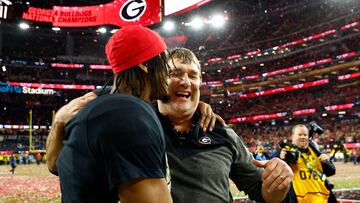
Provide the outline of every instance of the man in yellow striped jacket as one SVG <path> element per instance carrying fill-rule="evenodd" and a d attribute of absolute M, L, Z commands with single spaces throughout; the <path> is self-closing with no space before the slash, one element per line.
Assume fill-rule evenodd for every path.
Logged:
<path fill-rule="evenodd" d="M 282 148 L 280 154 L 280 158 L 287 161 L 294 173 L 294 177 L 290 191 L 286 202 L 297 203 L 314 202 L 318 203 L 337 202 L 335 197 L 332 193 L 327 183 L 326 176 L 335 175 L 335 169 L 328 155 L 319 153 L 317 149 L 309 146 L 309 129 L 304 125 L 300 124 L 293 127 L 292 132 L 292 142 L 295 146 L 296 150 L 292 152 L 296 154 L 294 160 L 290 164 L 286 157 L 290 150 L 286 148 Z"/>

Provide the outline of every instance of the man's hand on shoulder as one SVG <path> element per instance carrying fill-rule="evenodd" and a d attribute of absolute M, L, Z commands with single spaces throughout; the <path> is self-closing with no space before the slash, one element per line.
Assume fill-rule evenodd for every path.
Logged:
<path fill-rule="evenodd" d="M 214 113 L 210 105 L 204 102 L 200 101 L 199 100 L 198 108 L 200 112 L 200 126 L 205 133 L 207 130 L 211 131 L 214 129 L 216 120 L 217 121 L 219 122 L 224 126 L 226 126 L 226 124 L 222 117 L 217 114 Z"/>
<path fill-rule="evenodd" d="M 47 161 L 47 165 L 50 172 L 56 175 L 57 173 L 57 169 L 56 162 L 58 158 L 59 154 L 63 147 L 64 128 L 67 123 L 71 119 L 89 102 L 97 97 L 95 93 L 91 92 L 82 96 L 72 100 L 72 101 L 60 108 L 56 114 L 52 124 L 52 127 L 47 138 L 46 145 Z"/>
<path fill-rule="evenodd" d="M 61 107 L 57 112 L 54 119 L 54 122 L 58 123 L 67 124 L 67 122 L 71 119 L 88 103 L 97 97 L 96 93 L 90 92 L 80 97 L 74 99 L 67 104 Z"/>

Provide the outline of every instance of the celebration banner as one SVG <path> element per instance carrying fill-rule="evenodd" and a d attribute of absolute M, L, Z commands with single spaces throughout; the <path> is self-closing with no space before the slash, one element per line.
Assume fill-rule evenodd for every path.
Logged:
<path fill-rule="evenodd" d="M 60 27 L 83 27 L 104 25 L 108 24 L 120 27 L 133 24 L 139 24 L 144 26 L 148 26 L 160 22 L 161 18 L 160 0 L 115 0 L 115 1 L 104 4 L 92 6 L 76 6 L 72 7 L 66 6 L 55 6 L 51 9 L 45 9 L 33 7 L 29 7 L 28 11 L 22 14 L 23 19 L 42 22 L 48 22 L 53 24 L 53 26 Z"/>

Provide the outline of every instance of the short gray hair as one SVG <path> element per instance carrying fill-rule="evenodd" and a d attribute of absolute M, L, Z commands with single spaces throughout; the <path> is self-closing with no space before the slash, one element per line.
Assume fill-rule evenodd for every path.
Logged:
<path fill-rule="evenodd" d="M 294 135 L 295 131 L 295 129 L 301 127 L 305 127 L 309 133 L 309 130 L 306 125 L 302 124 L 298 124 L 294 126 L 293 126 L 292 130 L 290 131 L 292 131 L 292 135 Z"/>
<path fill-rule="evenodd" d="M 189 64 L 194 63 L 198 68 L 200 72 L 200 78 L 201 76 L 201 67 L 199 61 L 193 52 L 189 49 L 181 47 L 176 47 L 178 48 L 174 48 L 169 51 L 168 56 L 169 60 L 172 60 L 177 59 L 181 61 L 181 63 L 185 64 Z"/>

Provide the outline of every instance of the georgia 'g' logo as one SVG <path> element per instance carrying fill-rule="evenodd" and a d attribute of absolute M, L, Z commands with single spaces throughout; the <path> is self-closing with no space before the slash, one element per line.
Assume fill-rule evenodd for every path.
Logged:
<path fill-rule="evenodd" d="M 144 0 L 129 0 L 124 3 L 121 8 L 119 14 L 122 20 L 126 21 L 127 22 L 136 20 L 142 16 L 145 12 L 146 8 L 146 1 Z"/>
<path fill-rule="evenodd" d="M 210 137 L 204 136 L 205 137 L 201 137 L 199 140 L 199 143 L 202 144 L 211 144 L 212 143 L 212 139 L 211 141 Z"/>

